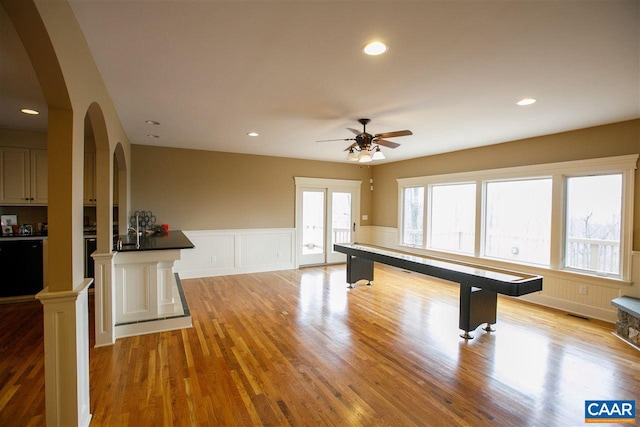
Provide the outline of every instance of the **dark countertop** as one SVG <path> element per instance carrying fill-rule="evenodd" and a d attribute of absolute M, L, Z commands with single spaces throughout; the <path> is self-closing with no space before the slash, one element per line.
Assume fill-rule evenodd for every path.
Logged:
<path fill-rule="evenodd" d="M 122 249 L 118 250 L 116 248 L 116 244 L 114 243 L 113 250 L 117 252 L 149 251 L 154 250 L 164 250 L 187 249 L 194 248 L 194 245 L 181 230 L 171 230 L 168 234 L 164 235 L 157 234 L 145 235 L 141 236 L 140 241 L 140 249 L 136 248 L 136 235 L 126 235 L 114 236 L 114 242 L 119 238 L 122 240 L 123 245 Z"/>
<path fill-rule="evenodd" d="M 43 240 L 48 238 L 47 234 L 33 233 L 35 234 L 29 235 L 0 235 L 0 241 L 21 241 L 28 240 Z"/>

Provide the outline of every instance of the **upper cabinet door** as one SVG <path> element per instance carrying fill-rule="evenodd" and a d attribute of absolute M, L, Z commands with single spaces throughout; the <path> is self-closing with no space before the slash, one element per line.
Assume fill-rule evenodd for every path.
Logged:
<path fill-rule="evenodd" d="M 30 178 L 29 149 L 4 147 L 0 151 L 0 203 L 5 204 L 30 204 Z"/>
<path fill-rule="evenodd" d="M 31 166 L 30 177 L 30 186 L 31 190 L 30 197 L 30 202 L 33 204 L 48 204 L 48 154 L 47 150 L 32 149 L 30 152 L 30 162 Z"/>

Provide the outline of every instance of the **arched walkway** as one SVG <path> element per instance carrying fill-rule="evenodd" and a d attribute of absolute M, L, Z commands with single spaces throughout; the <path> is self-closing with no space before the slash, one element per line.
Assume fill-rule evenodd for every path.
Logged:
<path fill-rule="evenodd" d="M 122 143 L 119 150 L 120 158 L 124 160 L 128 155 L 130 148 L 114 107 L 105 87 L 70 6 L 66 1 L 28 0 L 0 0 L 15 28 L 33 65 L 48 107 L 48 227 L 48 281 L 45 289 L 37 295 L 44 308 L 46 422 L 48 426 L 89 425 L 91 419 L 89 399 L 89 333 L 87 288 L 91 281 L 84 278 L 83 201 L 85 117 L 91 126 L 96 146 L 96 177 L 98 238 L 103 250 L 110 252 L 112 236 L 112 213 L 113 151 L 110 147 L 109 137 Z"/>

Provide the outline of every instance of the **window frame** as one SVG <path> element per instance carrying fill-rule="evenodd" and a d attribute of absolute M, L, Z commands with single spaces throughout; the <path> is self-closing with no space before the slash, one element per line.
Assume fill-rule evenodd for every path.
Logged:
<path fill-rule="evenodd" d="M 485 170 L 406 178 L 397 178 L 398 190 L 398 246 L 436 254 L 463 255 L 458 252 L 430 248 L 430 203 L 431 185 L 476 183 L 476 210 L 475 249 L 473 255 L 465 256 L 475 259 L 498 261 L 508 264 L 525 265 L 540 268 L 625 281 L 631 281 L 631 268 L 633 224 L 634 187 L 636 166 L 639 154 L 612 157 Z M 534 179 L 551 178 L 552 182 L 550 254 L 550 262 L 549 267 L 504 260 L 496 260 L 487 256 L 483 253 L 485 234 L 484 226 L 486 217 L 486 184 L 491 181 Z M 619 275 L 603 274 L 588 270 L 578 270 L 565 267 L 566 215 L 566 179 L 571 177 L 608 174 L 622 174 L 621 232 L 620 251 L 620 271 Z M 425 187 L 424 223 L 423 228 L 425 233 L 422 246 L 410 246 L 402 243 L 403 221 L 404 187 Z"/>

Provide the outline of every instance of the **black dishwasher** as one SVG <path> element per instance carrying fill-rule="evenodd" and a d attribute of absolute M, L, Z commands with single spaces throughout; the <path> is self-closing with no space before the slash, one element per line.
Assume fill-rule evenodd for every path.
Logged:
<path fill-rule="evenodd" d="M 0 297 L 4 297 L 28 295 L 35 295 L 43 289 L 43 251 L 42 240 L 19 240 L 15 241 L 0 241 L 0 272 L 2 279 L 0 283 Z"/>

